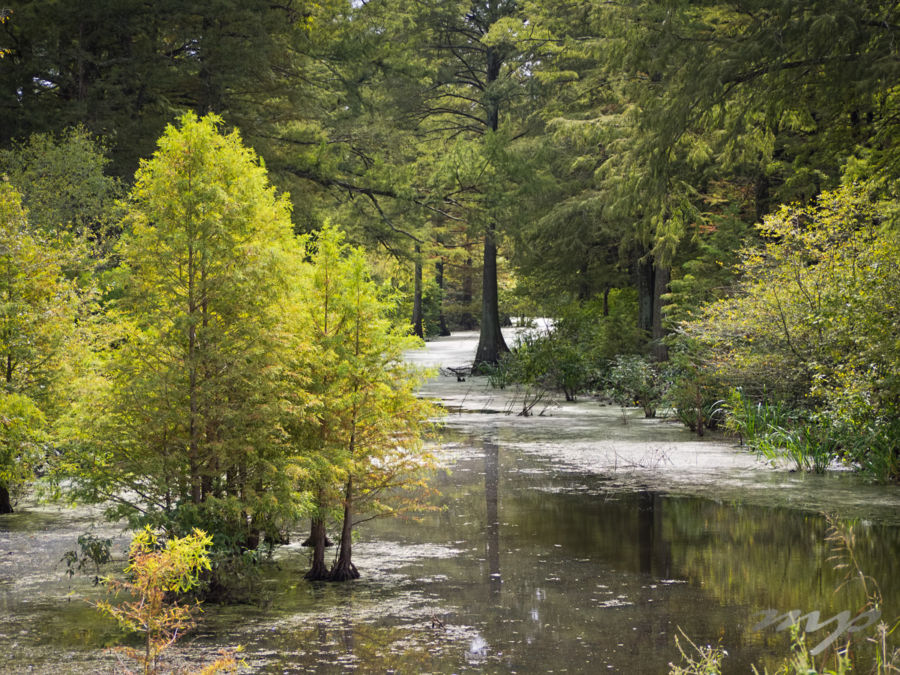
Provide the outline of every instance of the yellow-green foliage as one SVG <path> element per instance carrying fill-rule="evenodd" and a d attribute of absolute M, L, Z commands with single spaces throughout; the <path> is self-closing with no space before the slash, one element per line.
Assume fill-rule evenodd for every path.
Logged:
<path fill-rule="evenodd" d="M 296 514 L 290 478 L 285 471 L 279 408 L 281 364 L 301 336 L 285 329 L 285 307 L 298 278 L 299 250 L 291 229 L 288 199 L 276 193 L 255 153 L 243 145 L 236 132 L 222 134 L 218 117 L 185 115 L 161 137 L 157 153 L 138 170 L 118 251 L 123 263 L 115 272 L 114 299 L 106 316 L 114 329 L 102 371 L 107 384 L 95 388 L 83 404 L 78 462 L 79 486 L 94 501 L 117 493 L 119 513 L 140 524 L 162 524 L 183 535 L 199 524 L 215 536 L 217 549 L 233 551 L 255 547 L 261 532 L 272 535 Z"/>
<path fill-rule="evenodd" d="M 900 255 L 900 233 L 882 222 L 889 205 L 877 202 L 863 186 L 849 185 L 823 194 L 810 206 L 784 206 L 758 226 L 766 242 L 762 248 L 746 251 L 738 272 L 742 275 L 734 296 L 708 306 L 698 320 L 685 324 L 685 333 L 708 347 L 711 367 L 729 384 L 757 393 L 764 390 L 801 408 L 826 411 L 833 424 L 857 431 L 891 423 L 900 411 L 900 344 L 896 328 L 900 323 L 900 277 L 895 268 Z M 889 475 L 898 468 L 884 467 Z"/>
<path fill-rule="evenodd" d="M 163 546 L 154 532 L 148 527 L 135 533 L 129 552 L 130 563 L 126 569 L 129 580 L 103 579 L 114 600 L 97 602 L 96 607 L 113 618 L 126 630 L 145 634 L 144 653 L 126 650 L 130 656 L 142 662 L 144 673 L 156 673 L 159 655 L 195 624 L 194 614 L 200 608 L 169 600 L 172 594 L 183 594 L 196 587 L 202 572 L 212 567 L 207 553 L 213 538 L 196 528 L 191 535 L 181 538 L 169 538 Z M 114 602 L 122 592 L 133 599 Z"/>
<path fill-rule="evenodd" d="M 345 244 L 343 232 L 330 225 L 323 228 L 308 246 L 309 265 L 294 313 L 296 331 L 306 338 L 292 366 L 299 391 L 297 413 L 289 427 L 296 446 L 295 464 L 315 489 L 321 516 L 329 507 L 342 506 L 347 520 L 354 510 L 382 516 L 425 506 L 418 496 L 426 488 L 423 473 L 434 462 L 431 454 L 424 450 L 422 441 L 429 428 L 429 419 L 437 414 L 436 407 L 415 395 L 423 374 L 402 361 L 404 350 L 420 345 L 420 340 L 406 334 L 408 327 L 391 325 L 389 303 L 382 299 L 379 287 L 371 280 L 363 252 Z"/>
<path fill-rule="evenodd" d="M 343 482 L 349 473 L 359 480 L 371 507 L 380 512 L 394 508 L 380 499 L 384 491 L 410 480 L 416 469 L 430 464 L 430 454 L 421 451 L 422 439 L 428 427 L 428 419 L 438 414 L 435 405 L 414 395 L 423 375 L 403 361 L 403 351 L 421 345 L 420 339 L 405 334 L 406 328 L 391 325 L 389 303 L 379 298 L 379 287 L 369 278 L 363 251 L 345 245 L 341 231 L 327 225 L 307 249 L 312 261 L 295 319 L 306 338 L 303 354 L 298 355 L 297 372 L 303 383 L 306 403 L 295 432 L 303 450 L 297 461 L 316 464 L 327 458 L 328 472 Z"/>
<path fill-rule="evenodd" d="M 4 389 L 26 394 L 42 403 L 47 402 L 60 375 L 65 348 L 74 328 L 75 302 L 73 286 L 63 277 L 59 254 L 31 230 L 18 191 L 0 176 L 0 361 L 2 365 L 0 376 Z"/>
<path fill-rule="evenodd" d="M 64 372 L 73 352 L 77 298 L 72 284 L 64 278 L 60 263 L 61 255 L 31 230 L 19 192 L 0 176 L 0 511 L 11 509 L 6 499 L 32 477 L 32 468 L 41 458 L 40 443 L 45 440 L 62 401 L 61 393 L 66 381 Z"/>
<path fill-rule="evenodd" d="M 45 418 L 33 401 L 22 394 L 6 393 L 0 390 L 0 490 L 6 490 L 6 498 L 14 499 L 19 487 L 32 477 L 33 467 L 41 458 L 41 443 L 45 434 Z M 0 514 L 4 507 L 0 503 Z"/>

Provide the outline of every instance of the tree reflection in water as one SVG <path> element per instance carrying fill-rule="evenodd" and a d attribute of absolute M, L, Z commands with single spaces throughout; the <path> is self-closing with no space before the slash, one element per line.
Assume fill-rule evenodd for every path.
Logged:
<path fill-rule="evenodd" d="M 492 597 L 498 597 L 501 591 L 502 581 L 500 566 L 499 533 L 500 529 L 499 514 L 499 483 L 500 479 L 499 458 L 499 445 L 490 438 L 484 438 L 482 442 L 485 468 L 484 474 L 485 479 L 486 525 L 486 556 L 488 564 L 489 584 L 490 592 Z"/>

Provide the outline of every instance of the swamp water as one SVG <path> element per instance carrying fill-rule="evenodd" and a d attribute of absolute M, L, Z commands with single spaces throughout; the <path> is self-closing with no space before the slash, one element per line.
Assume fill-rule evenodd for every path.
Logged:
<path fill-rule="evenodd" d="M 424 394 L 441 399 L 449 411 L 439 454 L 444 468 L 434 479 L 442 509 L 417 521 L 385 520 L 362 524 L 353 557 L 364 578 L 340 585 L 305 583 L 306 550 L 294 543 L 279 549 L 259 580 L 261 605 L 207 606 L 200 627 L 173 649 L 183 661 L 195 665 L 213 658 L 220 647 L 243 645 L 247 671 L 271 673 L 573 672 L 665 673 L 669 661 L 680 661 L 674 638 L 682 631 L 698 644 L 721 644 L 728 652 L 724 672 L 747 673 L 751 664 L 771 664 L 788 650 L 789 632 L 754 628 L 764 610 L 818 612 L 824 621 L 846 610 L 854 616 L 865 600 L 854 582 L 835 592 L 844 577 L 832 569 L 824 511 L 855 521 L 855 553 L 864 572 L 878 581 L 884 598 L 883 617 L 891 622 L 900 615 L 900 499 L 896 488 L 871 486 L 850 475 L 809 476 L 770 469 L 726 440 L 699 440 L 676 424 L 642 419 L 588 400 L 575 404 L 538 402 L 531 417 L 516 417 L 525 393 L 516 390 L 492 391 L 481 378 L 435 377 L 424 386 Z M 66 579 L 60 558 L 92 524 L 95 512 L 29 506 L 0 520 L 0 672 L 111 672 L 118 658 L 102 648 L 122 641 L 117 629 L 81 600 L 99 595 L 84 578 Z M 464 333 L 436 341 L 409 358 L 425 365 L 459 366 L 471 360 L 478 336 Z M 101 523 L 94 533 L 115 537 L 113 549 L 120 558 L 128 538 L 115 528 Z M 833 624 L 807 636 L 812 648 L 836 629 Z M 859 640 L 876 635 L 874 625 L 858 633 Z"/>

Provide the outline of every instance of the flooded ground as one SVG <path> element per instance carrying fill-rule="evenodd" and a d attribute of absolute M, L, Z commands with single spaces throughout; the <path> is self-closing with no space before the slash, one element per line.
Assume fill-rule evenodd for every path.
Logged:
<path fill-rule="evenodd" d="M 862 607 L 864 596 L 853 583 L 836 592 L 843 580 L 829 562 L 824 511 L 855 521 L 855 552 L 864 571 L 880 583 L 885 619 L 900 617 L 900 499 L 895 488 L 868 486 L 852 475 L 808 476 L 772 469 L 724 439 L 699 440 L 676 424 L 646 420 L 594 402 L 540 402 L 531 417 L 516 417 L 524 391 L 491 391 L 481 377 L 461 383 L 440 375 L 427 382 L 424 393 L 442 400 L 449 410 L 440 455 L 444 468 L 435 478 L 443 509 L 418 521 L 378 521 L 361 526 L 354 555 L 362 580 L 339 585 L 305 583 L 306 551 L 294 543 L 279 550 L 259 581 L 260 604 L 207 608 L 201 628 L 177 650 L 180 658 L 198 664 L 224 646 L 243 645 L 247 671 L 270 673 L 578 672 L 663 673 L 678 656 L 674 641 L 680 630 L 700 644 L 719 643 L 728 651 L 725 672 L 747 673 L 751 664 L 770 664 L 789 647 L 787 631 L 754 628 L 763 610 L 819 612 L 823 620 Z M 0 672 L 111 672 L 117 657 L 101 648 L 121 641 L 118 631 L 80 598 L 98 596 L 87 579 L 66 580 L 60 558 L 92 524 L 93 512 L 30 506 L 0 522 Z M 472 359 L 477 335 L 465 334 L 437 341 L 409 358 L 425 365 L 458 366 Z M 120 555 L 128 540 L 116 529 L 102 524 L 99 534 L 118 537 L 113 547 Z M 836 623 L 808 636 L 811 647 L 827 639 Z"/>

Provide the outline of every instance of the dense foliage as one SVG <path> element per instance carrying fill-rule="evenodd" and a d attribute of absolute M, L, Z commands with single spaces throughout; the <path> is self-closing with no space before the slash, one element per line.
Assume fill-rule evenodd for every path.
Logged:
<path fill-rule="evenodd" d="M 287 203 L 267 186 L 265 173 L 236 135 L 218 135 L 215 118 L 184 117 L 179 127 L 170 127 L 153 158 L 142 165 L 131 192 L 125 233 L 117 249 L 122 261 L 113 279 L 117 301 L 108 305 L 110 328 L 100 370 L 104 381 L 85 402 L 80 473 L 85 493 L 96 495 L 134 495 L 120 499 L 118 514 L 187 533 L 197 524 L 218 535 L 220 547 L 238 549 L 251 543 L 257 532 L 277 532 L 279 518 L 290 518 L 292 487 L 280 459 L 277 417 L 277 369 L 286 345 L 279 342 L 282 305 L 289 293 L 287 278 L 294 263 Z"/>
<path fill-rule="evenodd" d="M 900 283 L 894 264 L 900 254 L 900 238 L 895 224 L 886 217 L 889 211 L 871 190 L 854 184 L 821 194 L 813 205 L 783 207 L 759 225 L 765 246 L 746 251 L 734 295 L 705 307 L 701 316 L 684 326 L 685 336 L 700 343 L 709 368 L 729 386 L 740 388 L 743 399 L 779 402 L 797 411 L 788 423 L 771 423 L 784 436 L 777 444 L 788 449 L 800 441 L 810 446 L 809 451 L 796 451 L 799 457 L 814 455 L 825 449 L 870 469 L 882 478 L 897 478 L 900 464 L 896 419 L 900 418 L 900 367 L 896 328 L 900 321 L 897 305 Z"/>
<path fill-rule="evenodd" d="M 221 134 L 218 117 L 186 115 L 165 133 L 153 158 L 142 163 L 126 205 L 125 232 L 117 245 L 118 266 L 107 275 L 111 285 L 92 367 L 81 377 L 82 396 L 65 421 L 59 473 L 73 483 L 78 498 L 106 503 L 109 516 L 126 518 L 134 526 L 152 525 L 180 537 L 199 527 L 211 535 L 217 557 L 254 552 L 263 540 L 274 547 L 303 516 L 323 519 L 334 508 L 343 508 L 342 565 L 355 571 L 349 556 L 353 512 L 365 507 L 382 516 L 417 505 L 399 492 L 417 487 L 429 463 L 420 442 L 433 408 L 413 395 L 419 375 L 402 364 L 401 351 L 415 343 L 389 321 L 390 306 L 369 276 L 362 251 L 348 251 L 337 228 L 329 226 L 305 244 L 292 233 L 287 199 L 269 186 L 265 169 L 235 133 Z M 226 571 L 231 563 L 219 557 L 216 564 Z"/>
<path fill-rule="evenodd" d="M 327 224 L 314 240 L 306 244 L 312 267 L 304 284 L 295 329 L 306 338 L 297 356 L 295 377 L 299 380 L 303 395 L 289 427 L 296 449 L 295 460 L 306 474 L 314 492 L 312 542 L 314 553 L 309 579 L 344 580 L 360 576 L 352 562 L 352 530 L 357 516 L 364 513 L 369 517 L 389 515 L 427 506 L 416 497 L 425 484 L 419 480 L 432 463 L 430 454 L 422 451 L 421 443 L 437 408 L 415 396 L 421 375 L 403 362 L 403 351 L 420 343 L 389 322 L 390 301 L 382 297 L 376 284 L 370 279 L 363 251 L 346 246 L 341 232 Z M 326 571 L 324 560 L 325 534 L 322 524 L 333 509 L 338 508 L 341 527 L 340 554 L 333 568 Z"/>

